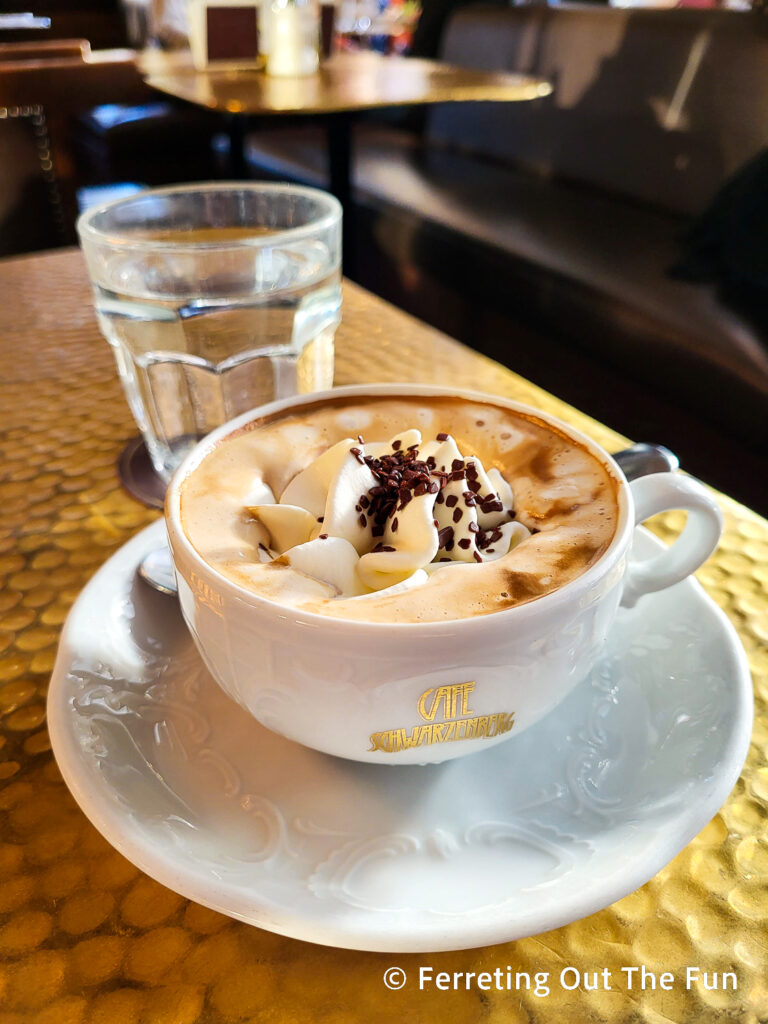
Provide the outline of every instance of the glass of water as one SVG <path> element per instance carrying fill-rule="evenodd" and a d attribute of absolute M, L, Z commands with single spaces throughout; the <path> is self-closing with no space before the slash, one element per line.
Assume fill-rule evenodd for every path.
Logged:
<path fill-rule="evenodd" d="M 77 224 L 92 283 L 100 326 L 113 350 L 125 392 L 157 473 L 166 480 L 193 445 L 216 426 L 245 411 L 275 399 L 331 387 L 333 379 L 334 333 L 341 317 L 341 206 L 333 196 L 318 190 L 290 185 L 242 182 L 198 184 L 150 190 L 88 210 Z"/>

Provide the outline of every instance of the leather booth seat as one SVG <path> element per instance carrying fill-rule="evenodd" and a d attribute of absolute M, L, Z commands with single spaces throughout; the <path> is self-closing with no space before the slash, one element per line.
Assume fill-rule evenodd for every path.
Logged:
<path fill-rule="evenodd" d="M 695 422 L 752 449 L 768 451 L 768 347 L 752 324 L 720 302 L 715 287 L 675 279 L 668 271 L 680 259 L 682 235 L 727 179 L 768 142 L 768 31 L 750 15 L 703 10 L 657 11 L 573 6 L 506 8 L 475 6 L 459 10 L 450 20 L 442 42 L 442 58 L 457 65 L 543 74 L 554 82 L 553 96 L 530 103 L 448 105 L 428 111 L 423 135 L 362 123 L 357 128 L 355 155 L 355 200 L 364 216 L 363 252 L 371 257 L 369 286 L 392 279 L 395 301 L 423 317 L 433 294 L 430 320 L 489 355 L 551 387 L 553 379 L 534 373 L 536 365 L 561 359 L 577 373 L 631 383 L 638 396 L 659 397 Z M 262 131 L 251 138 L 250 159 L 265 173 L 323 185 L 327 182 L 322 128 Z M 589 403 L 590 410 L 637 437 L 632 423 Z"/>
<path fill-rule="evenodd" d="M 168 100 L 156 100 L 142 105 L 109 104 L 98 106 L 82 114 L 76 121 L 74 141 L 81 181 L 88 184 L 121 181 L 135 181 L 155 186 L 179 181 L 206 180 L 220 176 L 219 162 L 213 148 L 213 138 L 222 128 L 219 118 L 211 112 Z"/>

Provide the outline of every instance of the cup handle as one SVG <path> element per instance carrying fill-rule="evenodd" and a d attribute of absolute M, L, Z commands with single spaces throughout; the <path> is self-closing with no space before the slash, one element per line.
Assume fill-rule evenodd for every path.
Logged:
<path fill-rule="evenodd" d="M 632 608 L 642 595 L 664 589 L 682 580 L 699 568 L 716 548 L 722 531 L 723 519 L 721 510 L 709 491 L 692 478 L 671 473 L 657 473 L 640 478 L 629 483 L 635 504 L 635 526 L 658 513 L 673 509 L 687 510 L 689 514 L 684 530 L 678 540 L 666 551 L 650 559 L 630 564 L 627 571 L 621 605 Z"/>

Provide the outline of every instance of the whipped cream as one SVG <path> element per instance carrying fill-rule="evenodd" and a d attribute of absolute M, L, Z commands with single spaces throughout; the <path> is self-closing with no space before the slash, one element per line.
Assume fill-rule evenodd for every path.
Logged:
<path fill-rule="evenodd" d="M 259 561 L 276 560 L 335 588 L 338 597 L 363 599 L 370 594 L 397 593 L 428 581 L 430 574 L 456 564 L 495 561 L 529 536 L 529 530 L 515 519 L 513 490 L 495 467 L 486 471 L 476 455 L 462 456 L 453 437 L 444 433 L 423 443 L 420 431 L 410 428 L 386 442 L 369 443 L 346 438 L 330 447 L 291 480 L 277 500 L 267 484 L 259 480 L 245 508 L 261 524 L 267 535 L 259 546 Z"/>

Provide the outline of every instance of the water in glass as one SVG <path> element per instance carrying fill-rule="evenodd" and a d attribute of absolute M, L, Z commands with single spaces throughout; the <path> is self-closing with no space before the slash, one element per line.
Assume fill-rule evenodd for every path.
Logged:
<path fill-rule="evenodd" d="M 117 253 L 111 257 L 108 276 L 111 288 L 94 282 L 96 308 L 103 333 L 112 345 L 125 392 L 156 467 L 167 478 L 198 439 L 229 418 L 273 399 L 332 386 L 334 334 L 341 313 L 340 270 L 333 265 L 324 242 L 310 237 L 272 251 L 269 259 L 255 258 L 247 249 L 219 256 L 215 274 L 191 290 L 186 284 L 183 256 L 175 262 L 157 254 Z"/>

